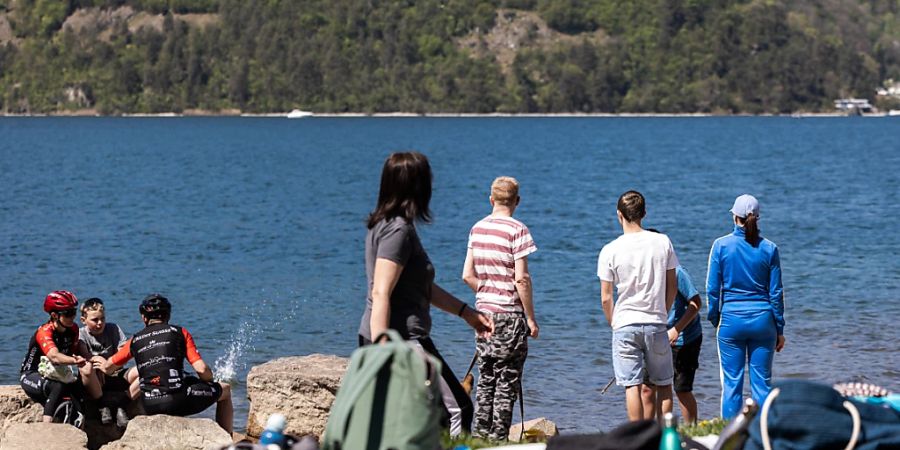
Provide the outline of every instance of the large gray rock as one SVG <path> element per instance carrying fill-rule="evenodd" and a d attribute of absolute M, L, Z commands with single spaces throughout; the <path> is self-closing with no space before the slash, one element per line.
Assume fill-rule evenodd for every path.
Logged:
<path fill-rule="evenodd" d="M 510 428 L 508 439 L 512 442 L 518 442 L 522 433 L 523 425 L 525 431 L 522 441 L 531 442 L 541 442 L 559 434 L 558 429 L 555 423 L 543 417 L 523 422 L 513 424 Z"/>
<path fill-rule="evenodd" d="M 178 417 L 162 415 L 136 417 L 129 421 L 126 431 L 121 439 L 101 447 L 101 450 L 198 450 L 217 449 L 232 443 L 232 437 L 212 420 Z"/>
<path fill-rule="evenodd" d="M 9 427 L 0 438 L 0 450 L 21 450 L 30 449 L 53 450 L 83 450 L 87 448 L 88 441 L 87 434 L 75 427 L 65 424 L 37 423 L 18 423 Z"/>
<path fill-rule="evenodd" d="M 295 435 L 304 435 L 311 434 L 321 438 L 334 399 L 349 362 L 347 358 L 330 355 L 313 354 L 308 356 L 280 358 L 252 368 L 247 377 L 247 393 L 250 403 L 247 426 L 247 435 L 258 438 L 263 430 L 268 416 L 276 412 L 285 415 L 287 422 L 286 432 Z"/>
<path fill-rule="evenodd" d="M 18 385 L 0 385 L 0 435 L 12 425 L 20 423 L 33 423 L 41 421 L 43 410 L 42 406 L 32 401 Z"/>

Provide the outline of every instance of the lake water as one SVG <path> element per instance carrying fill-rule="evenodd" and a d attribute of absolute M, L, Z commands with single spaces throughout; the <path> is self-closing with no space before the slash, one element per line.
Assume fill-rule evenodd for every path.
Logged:
<path fill-rule="evenodd" d="M 83 299 L 96 295 L 107 301 L 109 319 L 131 333 L 139 329 L 138 303 L 147 293 L 161 291 L 174 302 L 173 322 L 191 330 L 205 360 L 234 381 L 237 430 L 245 426 L 247 406 L 243 380 L 250 367 L 276 357 L 314 353 L 350 354 L 354 350 L 366 283 L 363 262 L 364 219 L 375 203 L 382 160 L 393 150 L 418 149 L 429 156 L 434 170 L 433 224 L 420 227 L 422 240 L 436 267 L 438 283 L 471 304 L 474 298 L 460 280 L 469 227 L 489 212 L 489 184 L 497 175 L 512 175 L 520 180 L 522 202 L 517 214 L 530 228 L 540 250 L 530 257 L 541 338 L 532 342 L 524 380 L 526 416 L 552 418 L 564 432 L 607 430 L 625 419 L 623 389 L 614 387 L 604 395 L 599 392 L 611 376 L 610 331 L 602 315 L 595 259 L 601 247 L 621 232 L 615 217 L 615 199 L 628 188 L 643 191 L 649 205 L 645 223 L 669 234 L 682 263 L 703 293 L 710 242 L 731 230 L 730 206 L 735 196 L 749 191 L 761 200 L 761 231 L 780 246 L 785 284 L 787 347 L 775 359 L 775 378 L 808 378 L 832 383 L 859 377 L 900 391 L 900 337 L 896 322 L 900 314 L 900 234 L 897 230 L 900 159 L 900 121 L 896 118 L 738 118 L 317 118 L 298 120 L 267 118 L 0 118 L 0 305 L 0 384 L 15 384 L 30 334 L 47 318 L 40 307 L 47 291 L 67 288 Z M 471 333 L 460 319 L 435 310 L 434 341 L 460 376 L 474 351 Z M 713 331 L 704 320 L 704 344 L 695 387 L 702 419 L 718 414 L 719 378 Z"/>

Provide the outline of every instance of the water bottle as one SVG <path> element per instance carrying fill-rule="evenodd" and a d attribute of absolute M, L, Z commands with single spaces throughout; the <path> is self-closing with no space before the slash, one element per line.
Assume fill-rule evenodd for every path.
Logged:
<path fill-rule="evenodd" d="M 748 430 L 750 424 L 757 412 L 758 408 L 756 403 L 751 397 L 745 400 L 740 414 L 727 424 L 721 433 L 719 439 L 712 450 L 731 450 L 742 449 L 749 435 Z"/>
<path fill-rule="evenodd" d="M 286 423 L 286 418 L 281 414 L 276 413 L 269 416 L 267 420 L 265 429 L 260 437 L 259 443 L 269 449 L 283 449 L 286 441 L 286 436 L 284 435 L 284 431 Z"/>
<path fill-rule="evenodd" d="M 659 450 L 681 450 L 682 446 L 682 442 L 677 430 L 677 420 L 673 414 L 670 412 L 664 415 L 664 429 L 663 429 L 660 443 Z"/>

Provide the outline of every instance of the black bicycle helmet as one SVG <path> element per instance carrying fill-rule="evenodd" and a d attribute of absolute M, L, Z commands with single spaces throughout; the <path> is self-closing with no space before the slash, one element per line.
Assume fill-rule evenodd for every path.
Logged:
<path fill-rule="evenodd" d="M 151 318 L 161 318 L 168 317 L 171 311 L 171 305 L 168 299 L 160 294 L 154 293 L 144 298 L 139 307 L 140 314 Z"/>

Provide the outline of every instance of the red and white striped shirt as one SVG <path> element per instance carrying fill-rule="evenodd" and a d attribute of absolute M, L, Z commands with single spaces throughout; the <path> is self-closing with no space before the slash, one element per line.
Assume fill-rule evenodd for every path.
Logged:
<path fill-rule="evenodd" d="M 476 296 L 476 307 L 479 311 L 496 313 L 523 312 L 523 307 L 515 286 L 515 260 L 523 258 L 537 250 L 528 228 L 521 222 L 511 217 L 498 217 L 488 216 L 474 225 L 469 234 L 468 248 L 472 249 L 475 271 L 479 281 Z"/>

